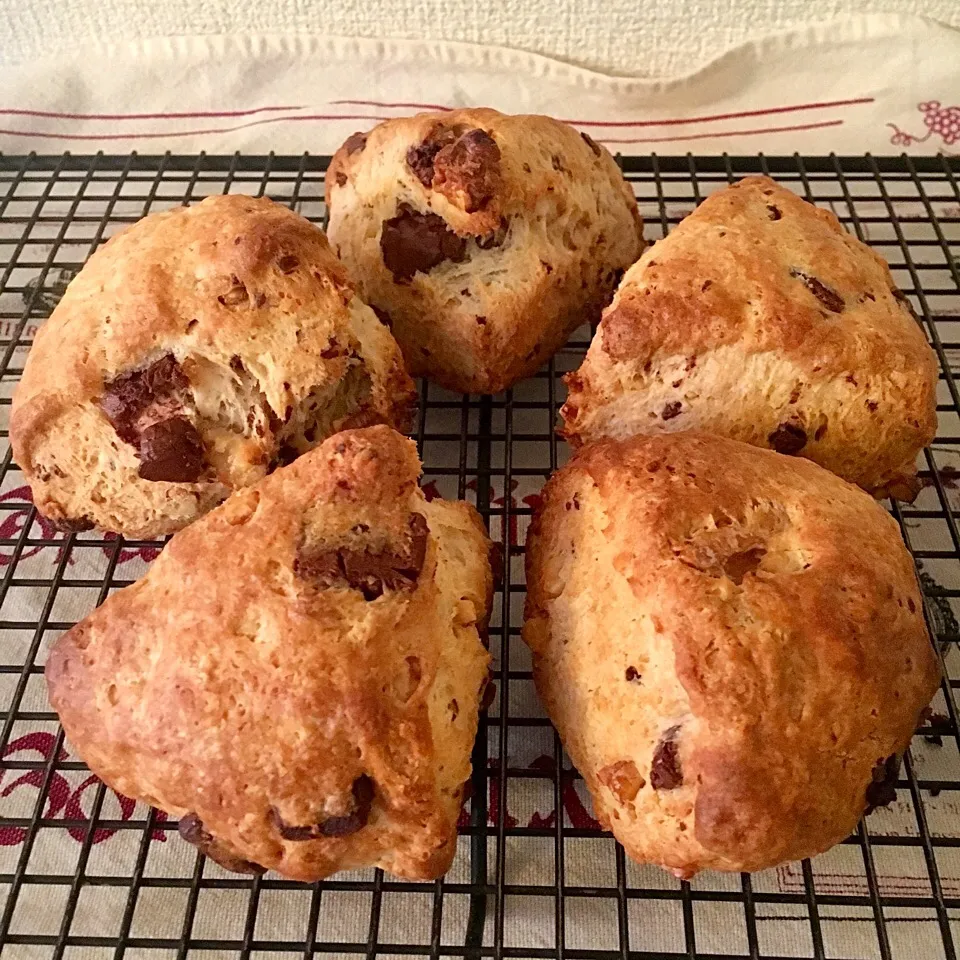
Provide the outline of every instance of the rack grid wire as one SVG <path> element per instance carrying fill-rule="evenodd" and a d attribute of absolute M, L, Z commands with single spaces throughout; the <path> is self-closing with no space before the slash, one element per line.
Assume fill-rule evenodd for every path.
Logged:
<path fill-rule="evenodd" d="M 620 163 L 638 198 L 649 242 L 665 234 L 707 194 L 748 173 L 768 173 L 802 196 L 835 211 L 845 225 L 889 260 L 896 282 L 909 296 L 940 361 L 938 437 L 919 459 L 924 487 L 914 505 L 889 503 L 917 564 L 945 681 L 905 760 L 895 805 L 871 813 L 849 839 L 824 856 L 752 875 L 705 874 L 688 883 L 631 861 L 593 819 L 588 797 L 533 693 L 528 652 L 519 638 L 524 592 L 522 544 L 542 482 L 569 454 L 553 430 L 564 394 L 562 374 L 578 366 L 592 333 L 586 326 L 534 377 L 495 397 L 459 396 L 422 382 L 417 433 L 428 494 L 473 501 L 506 553 L 504 582 L 496 595 L 490 632 L 497 697 L 481 718 L 456 861 L 447 877 L 432 883 L 403 882 L 373 870 L 348 873 L 308 886 L 269 875 L 251 879 L 226 873 L 176 837 L 176 822 L 107 788 L 76 759 L 47 701 L 42 673 L 48 645 L 110 593 L 141 576 L 162 545 L 91 532 L 60 533 L 35 511 L 6 439 L 10 398 L 34 333 L 86 258 L 115 231 L 149 213 L 229 191 L 268 196 L 322 224 L 324 156 L 72 156 L 0 157 L 0 787 L 0 954 L 4 960 L 197 960 L 335 957 L 567 958 L 573 960 L 730 957 L 955 960 L 960 932 L 960 738 L 957 707 L 960 582 L 960 162 L 942 157 L 626 157 Z"/>

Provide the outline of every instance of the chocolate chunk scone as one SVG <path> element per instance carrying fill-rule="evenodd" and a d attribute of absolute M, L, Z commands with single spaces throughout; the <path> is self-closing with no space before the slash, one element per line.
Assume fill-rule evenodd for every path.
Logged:
<path fill-rule="evenodd" d="M 11 435 L 14 453 L 31 486 L 38 510 L 51 519 L 72 528 L 94 525 L 136 537 L 152 537 L 176 531 L 220 502 L 233 490 L 247 486 L 341 428 L 383 422 L 406 430 L 416 397 L 393 336 L 356 294 L 344 268 L 331 253 L 323 232 L 286 208 L 269 200 L 234 195 L 210 198 L 193 207 L 150 215 L 114 237 L 88 261 L 37 335 L 13 401 Z"/>
<path fill-rule="evenodd" d="M 269 868 L 296 880 L 314 881 L 341 869 L 376 866 L 410 879 L 433 879 L 447 870 L 456 849 L 456 826 L 490 658 L 482 642 L 493 593 L 488 541 L 476 510 L 463 502 L 426 501 L 417 484 L 419 469 L 415 444 L 384 426 L 342 432 L 249 489 L 241 491 L 173 538 L 143 579 L 113 596 L 55 643 L 45 668 L 50 697 L 73 747 L 96 774 L 117 790 L 178 816 L 181 835 L 227 869 L 256 873 Z"/>
<path fill-rule="evenodd" d="M 352 135 L 335 155 L 325 177 L 330 241 L 355 277 L 363 295 L 391 325 L 412 375 L 422 375 L 460 392 L 495 393 L 528 376 L 549 359 L 579 324 L 597 320 L 624 269 L 634 262 L 642 248 L 642 226 L 633 194 L 608 151 L 566 124 L 544 116 L 508 116 L 489 109 L 462 109 L 386 121 L 368 133 Z"/>
<path fill-rule="evenodd" d="M 593 797 L 596 815 L 636 860 L 662 865 L 685 879 L 702 870 L 753 871 L 820 853 L 849 835 L 864 812 L 894 798 L 898 761 L 938 685 L 938 663 L 927 633 L 914 566 L 893 519 L 868 495 L 814 464 L 727 439 L 690 433 L 601 441 L 585 446 L 548 482 L 527 543 L 527 609 L 523 635 L 532 650 L 536 688 Z"/>
<path fill-rule="evenodd" d="M 566 436 L 575 444 L 598 438 L 693 430 L 715 433 L 812 460 L 868 490 L 912 499 L 917 491 L 915 456 L 935 435 L 937 362 L 905 296 L 896 288 L 884 259 L 845 231 L 833 213 L 813 206 L 766 177 L 750 177 L 709 197 L 669 235 L 647 251 L 626 274 L 578 372 L 568 376 L 569 397 L 562 411 Z"/>

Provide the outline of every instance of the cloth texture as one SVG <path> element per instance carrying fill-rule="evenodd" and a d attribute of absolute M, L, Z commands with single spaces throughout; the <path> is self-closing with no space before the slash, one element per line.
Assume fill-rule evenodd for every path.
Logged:
<path fill-rule="evenodd" d="M 0 148 L 5 152 L 161 152 L 331 153 L 349 134 L 391 116 L 434 107 L 487 104 L 509 112 L 541 112 L 572 121 L 614 150 L 626 153 L 827 153 L 960 151 L 960 32 L 929 20 L 906 16 L 869 15 L 785 32 L 729 50 L 687 77 L 666 81 L 617 78 L 512 49 L 428 41 L 383 41 L 287 34 L 178 37 L 85 47 L 50 59 L 0 67 Z"/>
<path fill-rule="evenodd" d="M 483 4 L 472 0 L 165 0 L 162 4 L 145 0 L 0 0 L 0 60 L 27 60 L 61 52 L 66 53 L 106 37 L 116 41 L 165 36 L 226 35 L 249 31 L 259 33 L 308 33 L 352 37 L 464 42 L 506 46 L 559 59 L 601 72 L 627 76 L 667 79 L 683 76 L 705 65 L 721 51 L 775 32 L 866 13 L 918 14 L 960 28 L 960 5 L 954 0 L 656 0 L 639 5 L 633 0 L 502 0 Z"/>

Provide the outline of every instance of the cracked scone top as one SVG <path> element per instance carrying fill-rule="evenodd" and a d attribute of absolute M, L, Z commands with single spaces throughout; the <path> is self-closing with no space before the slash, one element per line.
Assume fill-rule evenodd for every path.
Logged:
<path fill-rule="evenodd" d="M 355 277 L 364 298 L 388 319 L 412 374 L 423 375 L 453 390 L 478 393 L 496 393 L 540 368 L 580 324 L 597 320 L 623 270 L 633 263 L 642 249 L 642 226 L 633 194 L 609 152 L 565 123 L 541 116 L 509 116 L 490 109 L 462 109 L 389 120 L 366 134 L 353 134 L 335 154 L 326 175 L 330 243 Z"/>
<path fill-rule="evenodd" d="M 253 487 L 241 492 L 173 538 L 142 580 L 116 594 L 56 642 L 45 668 L 49 692 L 71 744 L 94 772 L 120 793 L 146 801 L 180 818 L 180 834 L 226 868 L 253 874 L 271 868 L 292 879 L 314 881 L 339 870 L 377 866 L 408 879 L 433 879 L 449 867 L 489 658 L 482 641 L 493 591 L 488 542 L 478 513 L 465 502 L 426 500 L 417 485 L 419 470 L 415 444 L 384 426 L 342 432 Z"/>
<path fill-rule="evenodd" d="M 297 455 L 340 428 L 385 422 L 404 430 L 416 396 L 394 339 L 356 294 L 344 268 L 333 255 L 321 230 L 273 201 L 234 195 L 207 199 L 195 206 L 150 215 L 117 235 L 92 256 L 37 334 L 14 398 L 10 432 L 15 456 L 29 481 L 38 510 L 55 522 L 77 529 L 93 524 L 136 537 L 153 537 L 179 530 L 237 489 L 255 483 L 275 465 Z"/>
<path fill-rule="evenodd" d="M 566 436 L 575 444 L 598 438 L 694 430 L 714 433 L 808 458 L 867 490 L 892 493 L 911 500 L 916 491 L 914 457 L 935 436 L 937 362 L 905 296 L 896 288 L 884 259 L 844 230 L 832 212 L 817 208 L 765 177 L 751 177 L 710 196 L 670 234 L 650 248 L 626 274 L 599 327 L 581 369 L 568 376 L 569 397 L 562 410 Z"/>
<path fill-rule="evenodd" d="M 893 519 L 868 495 L 810 462 L 709 435 L 675 434 L 587 444 L 548 482 L 527 543 L 527 609 L 523 635 L 532 650 L 537 690 L 593 797 L 597 817 L 637 860 L 661 865 L 686 878 L 703 869 L 754 871 L 816 854 L 849 836 L 866 809 L 892 800 L 898 760 L 938 685 L 937 661 L 927 633 L 913 563 Z"/>

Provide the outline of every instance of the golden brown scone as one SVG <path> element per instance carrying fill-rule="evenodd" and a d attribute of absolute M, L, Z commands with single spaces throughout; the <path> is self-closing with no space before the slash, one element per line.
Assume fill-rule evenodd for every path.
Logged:
<path fill-rule="evenodd" d="M 710 432 L 808 458 L 868 490 L 911 498 L 917 491 L 914 457 L 935 435 L 937 363 L 904 295 L 895 286 L 883 259 L 844 230 L 833 213 L 814 207 L 766 177 L 750 177 L 709 197 L 668 236 L 649 249 L 626 274 L 579 371 L 568 376 L 569 397 L 562 410 L 566 435 L 575 445 L 600 437 L 696 430 Z"/>
<path fill-rule="evenodd" d="M 598 319 L 624 269 L 634 262 L 642 248 L 642 225 L 632 191 L 607 150 L 562 122 L 544 116 L 509 116 L 490 109 L 461 109 L 385 121 L 367 134 L 353 134 L 335 154 L 325 177 L 331 243 L 356 278 L 364 298 L 388 318 L 411 372 L 461 392 L 496 393 L 540 368 L 580 324 Z"/>
<path fill-rule="evenodd" d="M 255 873 L 271 868 L 292 879 L 312 881 L 342 869 L 378 866 L 404 878 L 432 879 L 446 871 L 455 852 L 456 828 L 489 658 L 482 642 L 493 592 L 487 539 L 477 511 L 463 502 L 427 501 L 417 486 L 419 470 L 415 444 L 384 426 L 342 432 L 250 489 L 237 492 L 211 513 L 173 538 L 143 580 L 111 596 L 100 608 L 58 640 L 45 667 L 50 697 L 71 743 L 91 769 L 115 789 L 179 816 L 181 834 L 226 868 Z"/>
<path fill-rule="evenodd" d="M 276 462 L 285 462 L 337 430 L 383 422 L 406 430 L 416 395 L 393 337 L 356 295 L 344 267 L 334 257 L 322 231 L 288 209 L 269 200 L 236 195 L 210 198 L 193 207 L 150 215 L 114 237 L 90 259 L 38 333 L 13 400 L 11 433 L 14 455 L 30 483 L 39 512 L 75 530 L 94 525 L 136 537 L 154 537 L 181 529 L 237 489 L 258 481 Z"/>
<path fill-rule="evenodd" d="M 675 434 L 587 444 L 548 483 L 527 544 L 527 606 L 524 638 L 533 651 L 534 682 L 591 794 L 598 818 L 637 860 L 656 863 L 687 879 L 701 869 L 752 871 L 820 853 L 849 835 L 866 808 L 893 800 L 898 757 L 908 745 L 921 713 L 938 687 L 938 665 L 927 633 L 913 564 L 892 518 L 869 496 L 812 463 L 710 435 Z"/>

